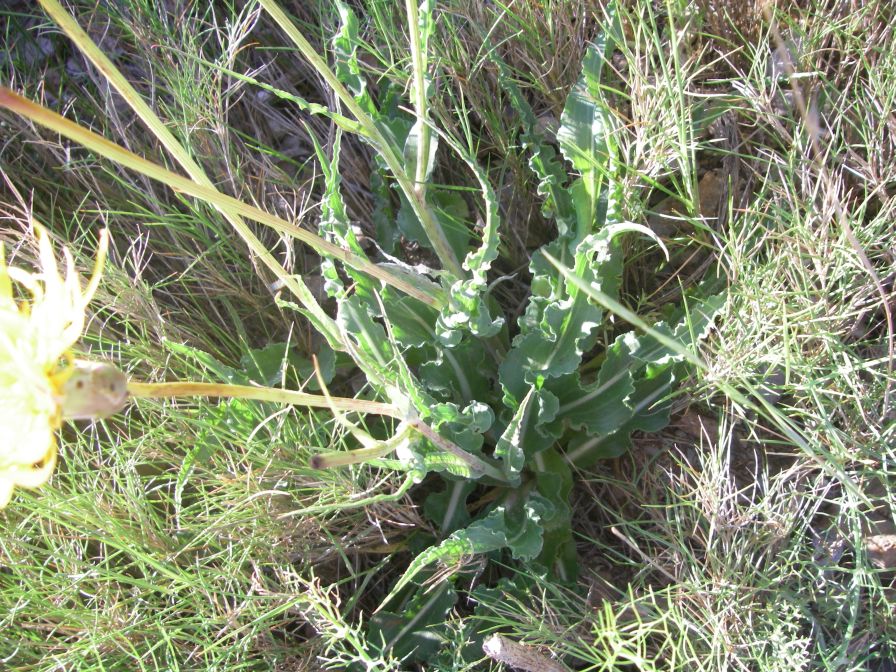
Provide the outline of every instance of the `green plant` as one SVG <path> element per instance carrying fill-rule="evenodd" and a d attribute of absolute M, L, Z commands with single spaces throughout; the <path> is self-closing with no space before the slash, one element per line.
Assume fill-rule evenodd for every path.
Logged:
<path fill-rule="evenodd" d="M 321 469 L 362 462 L 407 474 L 401 493 L 416 483 L 435 534 L 420 532 L 406 543 L 419 552 L 391 589 L 369 627 L 368 642 L 385 656 L 424 658 L 433 652 L 434 640 L 420 633 L 445 619 L 468 575 L 436 571 L 436 565 L 459 566 L 472 556 L 517 562 L 566 582 L 576 579 L 576 563 L 569 498 L 574 469 L 626 451 L 632 431 L 655 431 L 667 424 L 673 387 L 698 340 L 705 335 L 722 300 L 700 289 L 679 306 L 669 306 L 644 334 L 628 331 L 610 336 L 605 307 L 615 305 L 621 289 L 625 233 L 653 236 L 649 229 L 624 220 L 622 202 L 629 197 L 619 157 L 617 118 L 605 96 L 602 80 L 605 62 L 620 32 L 610 10 L 603 37 L 586 51 L 581 75 L 568 98 L 557 137 L 562 159 L 539 131 L 535 116 L 496 58 L 502 83 L 523 126 L 520 138 L 539 183 L 544 210 L 557 224 L 556 240 L 531 255 L 528 305 L 514 325 L 493 291 L 502 225 L 497 197 L 477 161 L 473 140 L 453 138 L 434 126 L 428 110 L 435 92 L 427 59 L 434 18 L 434 2 L 406 3 L 413 65 L 412 114 L 398 107 L 397 93 L 386 89 L 375 101 L 364 81 L 357 57 L 357 21 L 347 6 L 338 4 L 343 25 L 332 41 L 336 67 L 331 68 L 274 2 L 261 0 L 264 8 L 329 86 L 349 115 L 267 87 L 309 113 L 324 116 L 334 124 L 334 137 L 326 146 L 309 131 L 325 181 L 318 235 L 222 193 L 98 49 L 53 0 L 41 3 L 119 91 L 190 178 L 169 171 L 3 89 L 0 103 L 123 165 L 217 207 L 250 248 L 293 294 L 297 303 L 281 302 L 305 316 L 326 341 L 321 357 L 343 352 L 365 376 L 372 396 L 381 401 L 333 398 L 328 394 L 329 376 L 319 370 L 321 395 L 216 384 L 130 385 L 136 396 L 213 394 L 329 408 L 362 447 L 353 451 L 321 453 L 311 463 Z M 380 254 L 371 259 L 348 220 L 341 190 L 340 149 L 344 133 L 355 134 L 374 149 Z M 327 311 L 298 277 L 288 274 L 258 240 L 243 219 L 254 220 L 309 245 L 320 254 L 326 292 L 336 311 Z M 453 152 L 470 168 L 479 186 L 481 224 L 476 226 L 468 200 L 432 180 L 440 149 Z M 431 249 L 441 267 L 434 270 L 398 257 L 402 238 Z M 347 415 L 378 413 L 365 430 Z M 266 87 L 245 75 L 227 71 L 228 75 Z"/>

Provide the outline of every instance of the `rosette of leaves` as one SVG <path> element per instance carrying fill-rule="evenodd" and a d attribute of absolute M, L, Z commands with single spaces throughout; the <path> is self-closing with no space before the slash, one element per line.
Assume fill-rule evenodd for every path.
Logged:
<path fill-rule="evenodd" d="M 501 80 L 522 123 L 520 139 L 539 184 L 544 213 L 556 221 L 557 238 L 530 256 L 531 293 L 512 340 L 503 308 L 490 295 L 490 270 L 498 255 L 502 225 L 497 198 L 472 150 L 437 130 L 428 113 L 434 82 L 427 56 L 435 9 L 433 0 L 407 3 L 411 53 L 411 113 L 398 104 L 396 91 L 386 88 L 374 99 L 358 62 L 358 20 L 346 4 L 336 2 L 341 24 L 332 41 L 331 59 L 319 54 L 273 0 L 261 0 L 261 5 L 333 91 L 340 110 L 305 100 L 224 68 L 225 74 L 270 90 L 311 114 L 323 115 L 333 123 L 333 142 L 314 141 L 324 183 L 316 234 L 220 193 L 110 63 L 53 0 L 41 0 L 51 14 L 106 75 L 189 175 L 184 179 L 5 91 L 0 102 L 120 163 L 216 207 L 297 300 L 281 302 L 305 315 L 330 348 L 365 374 L 369 394 L 383 402 L 381 413 L 395 420 L 391 436 L 378 440 L 336 414 L 362 446 L 356 451 L 319 454 L 313 464 L 319 468 L 365 462 L 407 473 L 406 486 L 427 481 L 419 491 L 436 536 L 417 535 L 418 550 L 370 623 L 369 640 L 386 657 L 424 660 L 439 649 L 439 629 L 469 574 L 439 570 L 472 558 L 522 564 L 559 581 L 575 581 L 576 563 L 569 498 L 574 469 L 626 451 L 633 430 L 656 431 L 668 423 L 671 394 L 688 354 L 707 332 L 722 299 L 697 294 L 667 313 L 648 333 L 624 332 L 600 352 L 598 334 L 620 292 L 625 235 L 654 236 L 646 227 L 624 221 L 621 205 L 624 194 L 617 124 L 601 85 L 605 63 L 621 33 L 609 8 L 607 29 L 586 51 L 580 77 L 569 93 L 556 139 L 561 156 L 539 131 L 534 114 L 498 62 Z M 352 132 L 373 149 L 373 187 L 378 245 L 373 252 L 361 245 L 343 199 L 340 167 L 341 137 Z M 312 247 L 321 257 L 325 290 L 335 310 L 325 309 L 298 278 L 287 273 L 256 239 L 243 220 L 252 219 Z M 479 224 L 474 225 L 467 201 L 431 182 L 440 151 L 459 155 L 480 186 Z M 396 242 L 403 237 L 431 249 L 441 268 L 433 269 L 402 259 Z"/>

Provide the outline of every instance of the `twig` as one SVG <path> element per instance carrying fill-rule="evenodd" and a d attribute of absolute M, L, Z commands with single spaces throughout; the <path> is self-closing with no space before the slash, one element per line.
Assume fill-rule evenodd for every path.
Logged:
<path fill-rule="evenodd" d="M 554 660 L 539 652 L 536 648 L 516 642 L 498 634 L 493 634 L 486 639 L 483 644 L 483 651 L 491 659 L 525 672 L 568 672 L 568 668 L 559 662 Z"/>

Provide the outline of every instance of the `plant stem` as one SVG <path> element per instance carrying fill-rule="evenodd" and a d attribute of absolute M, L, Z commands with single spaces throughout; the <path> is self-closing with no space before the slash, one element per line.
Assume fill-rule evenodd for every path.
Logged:
<path fill-rule="evenodd" d="M 509 482 L 502 471 L 485 460 L 464 450 L 451 441 L 441 436 L 421 420 L 408 420 L 409 424 L 426 438 L 439 448 L 463 461 L 474 473 L 474 477 L 487 476 L 503 483 Z"/>
<path fill-rule="evenodd" d="M 361 108 L 325 61 L 300 32 L 278 4 L 273 0 L 260 0 L 260 3 L 292 41 L 301 53 L 322 77 L 363 128 L 363 136 L 372 142 L 383 158 L 412 207 L 444 268 L 457 278 L 463 278 L 465 274 L 463 269 L 433 213 L 419 197 L 412 181 L 407 174 L 393 144 L 385 137 L 373 119 Z"/>
<path fill-rule="evenodd" d="M 310 466 L 315 469 L 325 469 L 351 465 L 366 462 L 384 457 L 394 451 L 402 442 L 407 440 L 411 429 L 410 425 L 403 424 L 400 430 L 392 437 L 373 446 L 347 451 L 329 451 L 312 456 L 309 462 Z"/>
<path fill-rule="evenodd" d="M 431 131 L 427 119 L 426 75 L 428 56 L 426 45 L 421 45 L 421 40 L 419 20 L 419 10 L 416 0 L 406 0 L 413 70 L 413 102 L 419 126 L 419 137 L 414 185 L 414 190 L 423 206 L 426 207 L 426 182 L 431 140 Z"/>
<path fill-rule="evenodd" d="M 65 9 L 55 0 L 40 0 L 40 4 L 55 23 L 61 28 L 130 106 L 160 142 L 194 181 L 208 188 L 215 188 L 211 180 L 123 75 Z M 219 204 L 214 204 L 223 216 L 228 220 L 250 249 L 296 297 L 321 329 L 331 346 L 335 347 L 341 343 L 341 335 L 335 323 L 323 310 L 300 276 L 288 273 L 254 234 L 239 215 L 230 209 Z"/>
<path fill-rule="evenodd" d="M 392 404 L 359 399 L 324 396 L 276 388 L 212 383 L 181 382 L 155 383 L 129 382 L 128 387 L 129 395 L 134 398 L 155 399 L 192 396 L 199 396 L 223 398 L 239 398 L 326 409 L 331 409 L 386 416 L 401 419 L 401 412 Z"/>
<path fill-rule="evenodd" d="M 431 306 L 438 308 L 444 304 L 444 297 L 428 292 L 362 257 L 321 238 L 310 232 L 267 212 L 172 172 L 127 150 L 120 146 L 19 95 L 4 87 L 0 87 L 0 107 L 4 107 L 54 131 L 121 165 L 161 182 L 176 190 L 198 198 L 216 207 L 222 207 L 300 240 L 321 254 L 332 257 L 397 289 Z"/>

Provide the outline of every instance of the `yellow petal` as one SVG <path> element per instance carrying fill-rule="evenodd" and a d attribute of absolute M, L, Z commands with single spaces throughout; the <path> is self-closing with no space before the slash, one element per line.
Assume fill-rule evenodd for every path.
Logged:
<path fill-rule="evenodd" d="M 36 488 L 45 483 L 49 478 L 55 467 L 57 459 L 57 452 L 54 444 L 47 455 L 47 457 L 40 467 L 28 466 L 30 467 L 13 467 L 7 470 L 6 477 L 12 479 L 17 486 L 29 488 Z"/>
<path fill-rule="evenodd" d="M 1 474 L 0 475 L 0 509 L 4 508 L 8 504 L 11 499 L 13 490 L 13 483 Z"/>

